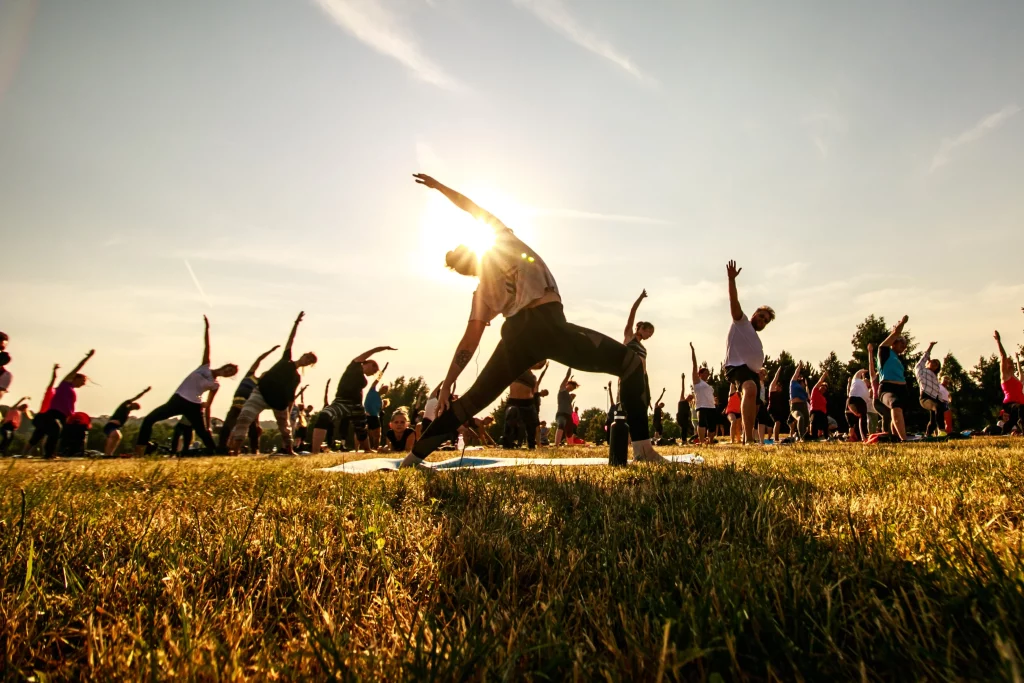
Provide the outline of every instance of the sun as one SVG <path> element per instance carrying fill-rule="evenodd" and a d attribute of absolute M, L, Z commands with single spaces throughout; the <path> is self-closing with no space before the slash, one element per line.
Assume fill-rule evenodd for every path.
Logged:
<path fill-rule="evenodd" d="M 454 205 L 439 193 L 432 193 L 424 206 L 421 221 L 421 255 L 428 271 L 436 272 L 443 269 L 444 253 L 461 245 L 469 247 L 480 257 L 493 246 L 495 239 L 494 229 L 488 224 L 474 218 Z M 466 190 L 466 196 L 470 197 L 480 206 L 489 211 L 509 227 L 522 239 L 530 232 L 529 219 L 530 213 L 523 205 L 503 194 L 485 189 Z"/>

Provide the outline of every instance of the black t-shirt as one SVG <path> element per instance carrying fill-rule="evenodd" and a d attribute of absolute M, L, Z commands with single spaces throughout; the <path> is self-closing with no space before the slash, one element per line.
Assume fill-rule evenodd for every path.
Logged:
<path fill-rule="evenodd" d="M 393 430 L 389 429 L 386 433 L 386 437 L 390 443 L 391 449 L 394 452 L 404 452 L 406 442 L 409 436 L 415 434 L 415 431 L 407 428 L 402 434 L 401 438 L 398 438 Z"/>
<path fill-rule="evenodd" d="M 663 413 L 661 407 L 655 407 L 653 414 L 653 423 L 656 425 L 662 425 L 662 417 Z"/>
<path fill-rule="evenodd" d="M 338 383 L 336 397 L 341 399 L 362 404 L 362 390 L 367 386 L 368 381 L 363 371 L 361 362 L 354 361 L 347 366 Z"/>
<path fill-rule="evenodd" d="M 276 363 L 259 378 L 258 383 L 259 390 L 268 406 L 276 410 L 284 410 L 293 402 L 296 390 L 300 382 L 300 377 L 295 363 L 292 359 L 290 350 L 286 350 L 280 360 Z"/>
<path fill-rule="evenodd" d="M 685 401 L 681 401 L 678 403 L 677 414 L 677 423 L 682 424 L 691 422 L 691 408 L 689 402 Z"/>
<path fill-rule="evenodd" d="M 119 405 L 111 416 L 109 421 L 115 421 L 123 426 L 129 418 L 131 401 L 124 401 Z"/>

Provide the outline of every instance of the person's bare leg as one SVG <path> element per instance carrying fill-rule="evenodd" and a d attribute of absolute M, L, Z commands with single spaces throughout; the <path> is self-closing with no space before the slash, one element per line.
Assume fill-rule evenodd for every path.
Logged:
<path fill-rule="evenodd" d="M 906 441 L 906 430 L 902 408 L 892 408 L 892 424 L 893 430 L 902 441 Z"/>
<path fill-rule="evenodd" d="M 779 441 L 781 430 L 781 426 L 780 422 L 776 420 L 774 423 L 772 431 L 772 437 L 773 441 L 777 443 Z"/>
<path fill-rule="evenodd" d="M 380 429 L 373 429 L 368 431 L 369 441 L 369 448 L 374 451 L 378 450 L 380 445 L 381 431 Z"/>
<path fill-rule="evenodd" d="M 328 430 L 321 428 L 314 428 L 312 437 L 310 453 L 313 454 L 317 454 L 322 452 L 322 446 Z"/>
<path fill-rule="evenodd" d="M 563 428 L 557 428 L 555 434 L 554 441 L 552 445 L 556 447 L 560 446 L 563 433 Z"/>
<path fill-rule="evenodd" d="M 758 428 L 758 442 L 760 445 L 764 445 L 765 438 L 766 432 L 766 428 L 764 424 L 759 424 L 757 430 Z"/>
<path fill-rule="evenodd" d="M 115 430 L 109 435 L 106 443 L 104 452 L 107 457 L 113 456 L 119 446 L 122 439 L 122 434 L 120 430 Z"/>
<path fill-rule="evenodd" d="M 753 443 L 755 438 L 757 406 L 756 404 L 757 394 L 757 385 L 753 382 L 749 380 L 742 384 L 742 427 L 746 443 Z"/>

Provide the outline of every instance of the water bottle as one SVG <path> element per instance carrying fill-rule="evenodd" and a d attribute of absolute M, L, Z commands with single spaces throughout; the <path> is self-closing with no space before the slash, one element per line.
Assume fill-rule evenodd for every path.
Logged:
<path fill-rule="evenodd" d="M 465 442 L 463 434 L 459 432 L 457 443 L 457 450 L 461 452 L 465 450 Z"/>
<path fill-rule="evenodd" d="M 612 424 L 609 430 L 609 465 L 614 466 L 626 466 L 628 459 L 628 449 L 629 431 L 626 423 L 625 416 L 621 411 L 616 411 Z"/>

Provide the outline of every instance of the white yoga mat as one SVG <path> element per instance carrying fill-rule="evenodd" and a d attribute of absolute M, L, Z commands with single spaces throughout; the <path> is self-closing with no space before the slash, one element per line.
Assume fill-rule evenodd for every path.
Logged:
<path fill-rule="evenodd" d="M 523 466 L 585 466 L 608 465 L 608 457 L 570 458 L 534 458 L 518 457 L 512 458 L 465 456 L 438 462 L 424 462 L 423 466 L 439 470 L 484 469 Z M 361 474 L 379 471 L 397 470 L 402 459 L 375 458 L 353 461 L 320 470 L 327 472 L 341 472 L 353 474 Z M 664 456 L 673 463 L 700 464 L 704 462 L 703 457 L 693 454 Z"/>

